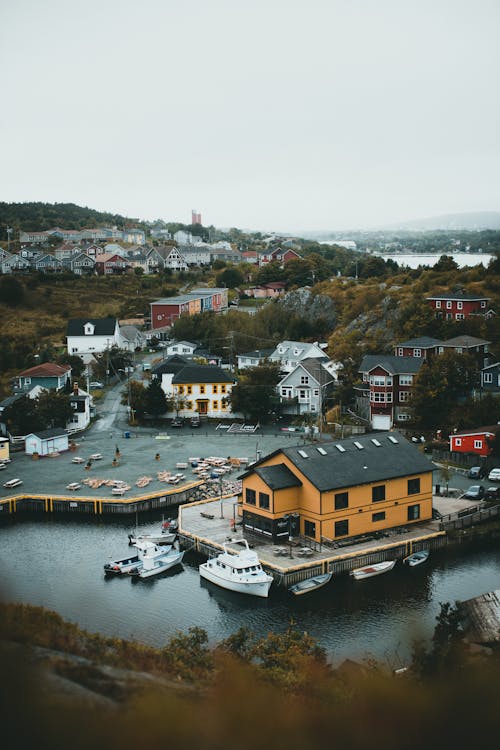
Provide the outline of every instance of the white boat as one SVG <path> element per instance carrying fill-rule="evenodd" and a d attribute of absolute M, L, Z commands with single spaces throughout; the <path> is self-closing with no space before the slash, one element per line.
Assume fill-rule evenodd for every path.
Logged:
<path fill-rule="evenodd" d="M 349 573 L 357 580 L 360 580 L 382 574 L 393 569 L 396 563 L 396 559 L 391 561 L 384 561 L 353 570 Z"/>
<path fill-rule="evenodd" d="M 331 580 L 333 573 L 327 573 L 311 577 L 297 583 L 289 587 L 290 592 L 295 595 L 301 595 L 323 587 Z"/>
<path fill-rule="evenodd" d="M 167 549 L 163 546 L 163 554 L 157 554 L 158 546 L 147 541 L 137 543 L 137 547 L 141 564 L 127 571 L 129 575 L 138 577 L 142 579 L 148 578 L 161 573 L 180 563 L 184 555 L 184 551 L 180 551 L 175 549 L 171 546 Z"/>
<path fill-rule="evenodd" d="M 136 544 L 137 554 L 121 559 L 109 562 L 103 565 L 105 574 L 116 575 L 128 574 L 131 570 L 142 567 L 144 555 L 146 551 L 145 544 Z M 160 546 L 148 543 L 149 547 L 147 549 L 149 558 L 165 555 L 167 551 L 165 547 Z"/>
<path fill-rule="evenodd" d="M 139 542 L 148 541 L 159 546 L 172 545 L 178 536 L 174 533 L 162 533 L 142 534 L 135 534 L 131 533 L 128 535 L 129 545 L 135 545 Z"/>
<path fill-rule="evenodd" d="M 273 578 L 263 570 L 257 555 L 249 547 L 246 539 L 233 540 L 230 545 L 244 544 L 245 548 L 236 553 L 229 551 L 226 544 L 223 545 L 224 551 L 218 555 L 199 566 L 199 572 L 201 577 L 224 588 L 237 592 L 267 598 Z"/>
<path fill-rule="evenodd" d="M 412 567 L 419 565 L 425 562 L 428 558 L 430 553 L 429 549 L 425 549 L 414 553 L 405 558 L 403 562 L 407 564 Z"/>

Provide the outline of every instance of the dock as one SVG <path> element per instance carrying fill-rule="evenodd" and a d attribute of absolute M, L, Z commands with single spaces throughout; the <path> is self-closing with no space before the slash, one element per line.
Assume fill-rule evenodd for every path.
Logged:
<path fill-rule="evenodd" d="M 459 610 L 464 622 L 465 631 L 467 635 L 468 640 L 474 643 L 487 646 L 499 645 L 500 641 L 500 588 L 491 592 L 485 593 L 472 599 L 464 601 L 459 604 Z"/>

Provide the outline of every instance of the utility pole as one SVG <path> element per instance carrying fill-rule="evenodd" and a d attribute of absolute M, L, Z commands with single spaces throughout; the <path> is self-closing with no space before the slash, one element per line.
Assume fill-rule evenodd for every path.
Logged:
<path fill-rule="evenodd" d="M 10 236 L 13 230 L 11 227 L 7 227 L 6 231 L 7 233 L 7 251 L 10 255 Z"/>

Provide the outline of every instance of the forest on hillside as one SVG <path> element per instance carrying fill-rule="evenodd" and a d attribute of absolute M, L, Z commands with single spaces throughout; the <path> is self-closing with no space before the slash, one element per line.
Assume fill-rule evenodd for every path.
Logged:
<path fill-rule="evenodd" d="M 5 240 L 7 227 L 12 227 L 16 236 L 18 231 L 44 231 L 56 227 L 67 229 L 78 229 L 105 226 L 116 226 L 121 229 L 132 226 L 142 227 L 144 225 L 137 219 L 100 211 L 70 203 L 51 203 L 37 202 L 15 203 L 0 202 L 0 239 Z"/>

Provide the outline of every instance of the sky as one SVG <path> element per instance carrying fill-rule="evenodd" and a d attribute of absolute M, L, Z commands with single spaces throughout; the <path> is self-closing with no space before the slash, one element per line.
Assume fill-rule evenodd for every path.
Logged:
<path fill-rule="evenodd" d="M 0 201 L 69 202 L 145 220 L 191 222 L 191 209 L 199 210 L 204 225 L 284 232 L 359 229 L 441 214 L 500 209 L 500 99 L 498 95 L 500 64 L 500 2 L 493 0 L 190 0 L 0 0 Z"/>

